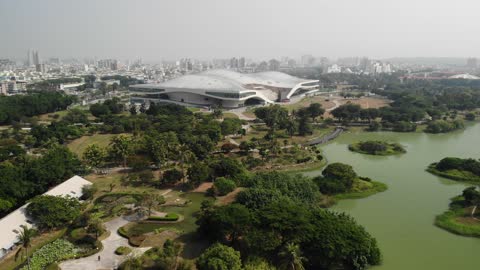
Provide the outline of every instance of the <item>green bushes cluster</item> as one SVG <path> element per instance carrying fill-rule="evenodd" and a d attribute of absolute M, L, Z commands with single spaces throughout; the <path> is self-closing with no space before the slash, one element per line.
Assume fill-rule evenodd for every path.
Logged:
<path fill-rule="evenodd" d="M 49 265 L 57 261 L 73 258 L 75 257 L 77 253 L 74 244 L 62 239 L 58 239 L 53 242 L 49 243 L 33 253 L 33 255 L 30 260 L 30 268 L 26 265 L 20 269 L 22 270 L 42 270 Z"/>
<path fill-rule="evenodd" d="M 463 121 L 459 120 L 450 121 L 440 120 L 436 120 L 428 123 L 427 127 L 424 132 L 431 133 L 443 133 L 452 131 L 465 128 L 464 127 L 464 125 Z"/>
<path fill-rule="evenodd" d="M 376 155 L 387 155 L 401 153 L 406 153 L 405 149 L 398 143 L 391 143 L 380 141 L 364 141 L 348 145 L 349 150 L 365 154 Z"/>
<path fill-rule="evenodd" d="M 213 190 L 214 194 L 221 196 L 223 196 L 233 191 L 237 187 L 235 181 L 222 177 L 218 177 L 215 181 L 213 186 Z"/>
<path fill-rule="evenodd" d="M 129 247 L 123 246 L 118 247 L 115 251 L 115 254 L 120 255 L 129 255 L 127 254 L 131 253 L 132 249 Z"/>
<path fill-rule="evenodd" d="M 162 217 L 160 216 L 152 216 L 148 217 L 148 220 L 153 221 L 177 221 L 179 219 L 179 215 L 175 213 L 168 213 L 168 214 Z"/>

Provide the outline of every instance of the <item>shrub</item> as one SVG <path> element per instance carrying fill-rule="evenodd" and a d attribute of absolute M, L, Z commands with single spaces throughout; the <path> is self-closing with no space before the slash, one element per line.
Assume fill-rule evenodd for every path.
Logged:
<path fill-rule="evenodd" d="M 465 116 L 465 120 L 470 121 L 474 121 L 476 117 L 474 113 L 467 113 Z"/>
<path fill-rule="evenodd" d="M 71 243 L 62 239 L 58 239 L 46 245 L 41 248 L 35 252 L 33 254 L 30 261 L 30 269 L 26 266 L 22 267 L 21 270 L 41 270 L 54 262 L 72 258 L 76 256 L 76 251 L 75 246 Z"/>
<path fill-rule="evenodd" d="M 131 253 L 132 249 L 129 247 L 123 246 L 118 247 L 115 251 L 115 254 L 120 255 L 126 255 L 130 253 Z"/>
<path fill-rule="evenodd" d="M 227 194 L 233 191 L 236 187 L 236 185 L 234 181 L 223 177 L 220 177 L 216 179 L 214 183 L 214 189 L 216 194 L 222 196 Z"/>
<path fill-rule="evenodd" d="M 226 143 L 222 145 L 221 148 L 222 151 L 228 153 L 237 148 L 238 147 L 234 144 L 230 143 Z"/>
<path fill-rule="evenodd" d="M 179 170 L 175 169 L 171 169 L 164 172 L 162 179 L 162 184 L 174 184 L 182 179 L 184 176 L 183 172 Z"/>

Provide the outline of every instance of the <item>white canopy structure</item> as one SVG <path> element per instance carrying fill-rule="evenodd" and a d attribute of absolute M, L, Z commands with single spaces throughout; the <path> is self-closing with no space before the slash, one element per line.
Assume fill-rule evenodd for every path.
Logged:
<path fill-rule="evenodd" d="M 27 203 L 9 214 L 0 220 L 0 258 L 6 255 L 8 251 L 14 248 L 17 241 L 17 236 L 20 229 L 20 225 L 25 225 L 29 227 L 35 226 L 33 222 L 29 220 L 26 214 Z M 82 195 L 82 190 L 84 186 L 92 185 L 92 183 L 79 176 L 73 176 L 73 177 L 54 187 L 42 195 L 62 196 L 66 196 L 68 195 L 75 198 L 80 198 Z"/>
<path fill-rule="evenodd" d="M 302 79 L 279 72 L 241 73 L 228 70 L 210 70 L 199 73 L 187 75 L 158 84 L 139 84 L 130 86 L 129 88 L 132 95 L 132 103 L 156 102 L 164 100 L 189 104 L 206 106 L 214 104 L 229 108 L 240 107 L 252 103 L 271 103 L 287 99 L 296 94 L 317 89 L 319 88 L 319 81 Z"/>

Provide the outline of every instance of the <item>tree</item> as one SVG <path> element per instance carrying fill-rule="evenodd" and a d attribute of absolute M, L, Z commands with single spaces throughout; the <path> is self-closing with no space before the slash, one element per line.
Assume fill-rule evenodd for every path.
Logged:
<path fill-rule="evenodd" d="M 72 109 L 68 111 L 68 113 L 62 118 L 62 122 L 63 121 L 70 123 L 70 124 L 79 123 L 87 124 L 89 122 L 88 117 L 85 111 L 80 109 Z"/>
<path fill-rule="evenodd" d="M 107 115 L 111 113 L 108 106 L 107 106 L 103 104 L 95 103 L 97 104 L 92 104 L 89 109 L 91 114 L 96 117 L 101 117 L 105 115 Z"/>
<path fill-rule="evenodd" d="M 20 255 L 24 253 L 27 260 L 27 268 L 30 269 L 30 261 L 29 248 L 31 248 L 31 243 L 33 239 L 34 236 L 36 236 L 37 232 L 34 228 L 29 228 L 25 225 L 20 225 L 21 230 L 17 236 L 17 240 L 20 245 L 19 249 L 15 255 L 15 260 L 17 260 Z"/>
<path fill-rule="evenodd" d="M 221 150 L 226 153 L 230 153 L 232 151 L 237 148 L 237 145 L 230 143 L 225 143 L 221 146 Z"/>
<path fill-rule="evenodd" d="M 137 115 L 137 108 L 135 104 L 132 104 L 130 107 L 129 111 L 131 115 Z"/>
<path fill-rule="evenodd" d="M 94 168 L 98 168 L 101 167 L 104 162 L 107 155 L 105 149 L 100 147 L 96 144 L 91 144 L 89 145 L 88 145 L 83 154 L 83 159 L 86 164 Z"/>
<path fill-rule="evenodd" d="M 332 163 L 327 166 L 322 173 L 323 176 L 330 179 L 349 180 L 353 181 L 357 176 L 357 175 L 353 169 L 352 166 L 346 164 L 340 163 Z"/>
<path fill-rule="evenodd" d="M 189 149 L 187 145 L 181 145 L 179 148 L 178 158 L 179 158 L 181 170 L 182 172 L 182 179 L 183 181 L 185 174 L 186 176 L 185 165 L 188 164 L 189 164 L 195 161 L 196 159 L 195 154 Z"/>
<path fill-rule="evenodd" d="M 239 146 L 239 149 L 245 153 L 247 153 L 252 150 L 255 149 L 256 145 L 256 143 L 251 141 L 242 141 Z"/>
<path fill-rule="evenodd" d="M 179 257 L 181 254 L 183 250 L 183 248 L 182 244 L 173 241 L 169 239 L 167 239 L 164 244 L 163 247 L 163 252 L 167 258 L 173 258 L 173 260 L 167 260 L 167 265 L 168 265 L 167 269 L 176 270 L 178 267 L 179 261 Z M 172 261 L 169 264 L 168 261 Z"/>
<path fill-rule="evenodd" d="M 306 258 L 302 257 L 302 253 L 298 244 L 291 243 L 287 243 L 282 249 L 279 253 L 278 255 L 280 263 L 280 269 L 283 270 L 304 270 L 303 262 L 306 261 Z"/>
<path fill-rule="evenodd" d="M 99 235 L 105 230 L 103 224 L 102 220 L 99 217 L 95 216 L 89 215 L 87 222 L 87 231 L 91 233 L 95 233 L 95 239 L 99 240 L 98 239 Z"/>
<path fill-rule="evenodd" d="M 221 125 L 221 129 L 222 135 L 226 136 L 227 135 L 238 134 L 240 131 L 242 127 L 242 120 L 235 118 L 226 118 L 222 121 Z"/>
<path fill-rule="evenodd" d="M 269 262 L 264 259 L 260 257 L 249 257 L 247 261 L 246 261 L 243 269 L 246 270 L 275 270 L 278 268 L 276 268 L 269 263 Z"/>
<path fill-rule="evenodd" d="M 151 214 L 152 208 L 154 208 L 166 202 L 163 196 L 158 195 L 145 192 L 142 196 L 140 203 L 140 206 L 146 208 L 148 216 L 152 215 Z"/>
<path fill-rule="evenodd" d="M 203 182 L 210 180 L 211 175 L 211 171 L 209 166 L 203 162 L 199 162 L 197 161 L 190 166 L 187 172 L 188 178 L 191 183 L 196 186 Z"/>
<path fill-rule="evenodd" d="M 164 172 L 162 178 L 162 184 L 166 184 L 168 185 L 175 184 L 179 181 L 184 178 L 184 176 L 183 171 L 174 168 Z"/>
<path fill-rule="evenodd" d="M 474 113 L 468 113 L 466 114 L 465 115 L 465 120 L 470 121 L 474 121 L 476 117 Z"/>
<path fill-rule="evenodd" d="M 351 189 L 353 185 L 354 180 L 358 177 L 353 168 L 349 165 L 341 163 L 333 163 L 328 165 L 322 173 L 323 177 L 319 176 L 315 177 L 314 180 L 317 184 L 321 192 L 325 194 L 335 194 L 345 192 Z"/>
<path fill-rule="evenodd" d="M 297 132 L 298 128 L 298 124 L 293 119 L 289 119 L 286 124 L 286 130 L 287 134 L 291 137 Z"/>
<path fill-rule="evenodd" d="M 240 252 L 234 250 L 233 248 L 217 243 L 209 248 L 198 258 L 196 263 L 199 270 L 241 270 L 241 265 Z"/>
<path fill-rule="evenodd" d="M 68 196 L 63 197 L 59 196 L 44 195 L 38 196 L 31 200 L 26 210 L 27 214 L 34 219 L 38 227 L 41 228 L 50 229 L 68 226 L 73 221 L 80 216 L 81 210 L 80 202 L 75 198 Z"/>
<path fill-rule="evenodd" d="M 307 109 L 308 113 L 309 113 L 311 118 L 315 121 L 315 120 L 318 116 L 322 116 L 325 112 L 325 111 L 320 103 L 311 103 Z"/>
<path fill-rule="evenodd" d="M 143 138 L 142 145 L 144 150 L 149 156 L 158 166 L 162 166 L 167 160 L 173 156 L 178 155 L 179 141 L 176 134 L 173 132 L 165 132 L 161 133 L 154 131 L 149 131 Z"/>
<path fill-rule="evenodd" d="M 285 108 L 277 104 L 267 107 L 263 107 L 257 108 L 254 112 L 256 117 L 260 119 L 265 122 L 266 126 L 270 128 L 272 133 L 274 133 L 280 126 L 284 126 L 285 124 L 288 120 L 288 110 Z"/>
<path fill-rule="evenodd" d="M 214 183 L 214 190 L 217 195 L 223 196 L 233 191 L 236 187 L 236 185 L 234 181 L 223 177 L 220 177 L 216 179 Z"/>
<path fill-rule="evenodd" d="M 213 111 L 212 116 L 213 114 L 214 118 L 218 119 L 222 117 L 223 115 L 223 111 L 219 106 L 213 105 L 215 106 L 211 106 L 213 107 Z"/>
<path fill-rule="evenodd" d="M 110 146 L 109 151 L 112 156 L 113 157 L 117 160 L 121 160 L 123 163 L 123 167 L 127 167 L 127 158 L 132 152 L 132 140 L 128 137 L 125 135 L 119 135 L 112 138 L 109 145 Z"/>

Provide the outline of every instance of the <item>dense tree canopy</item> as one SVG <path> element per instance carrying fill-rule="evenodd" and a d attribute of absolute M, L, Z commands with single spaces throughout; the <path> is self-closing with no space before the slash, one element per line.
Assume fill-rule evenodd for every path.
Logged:
<path fill-rule="evenodd" d="M 197 268 L 200 270 L 241 270 L 241 264 L 240 253 L 232 248 L 221 244 L 215 244 L 206 250 L 197 260 Z"/>
<path fill-rule="evenodd" d="M 9 124 L 20 121 L 24 117 L 30 117 L 38 115 L 66 109 L 70 105 L 77 99 L 73 96 L 68 96 L 58 92 L 43 92 L 41 93 L 32 93 L 25 95 L 4 96 L 0 95 L 0 124 Z"/>
<path fill-rule="evenodd" d="M 78 200 L 69 196 L 65 197 L 57 196 L 44 195 L 33 198 L 27 208 L 27 214 L 35 220 L 37 226 L 46 229 L 52 229 L 66 226 L 80 216 L 80 204 Z"/>

